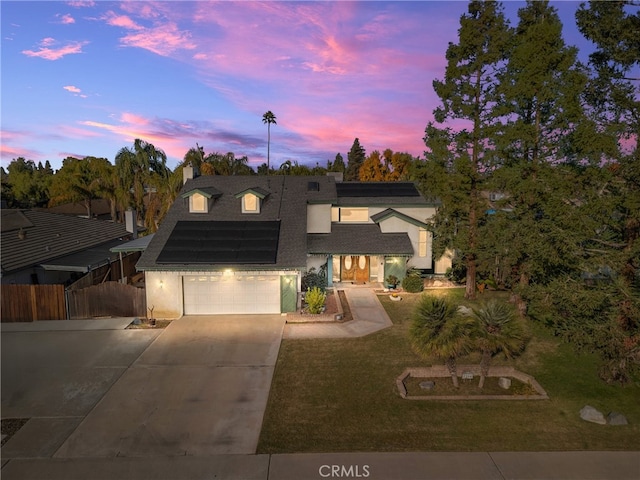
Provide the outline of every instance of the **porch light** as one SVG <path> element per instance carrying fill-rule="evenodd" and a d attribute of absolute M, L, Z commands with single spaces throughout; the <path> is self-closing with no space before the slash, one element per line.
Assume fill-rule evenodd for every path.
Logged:
<path fill-rule="evenodd" d="M 223 271 L 223 275 L 229 277 L 227 276 L 231 276 L 233 275 L 233 271 L 230 269 L 226 269 Z"/>

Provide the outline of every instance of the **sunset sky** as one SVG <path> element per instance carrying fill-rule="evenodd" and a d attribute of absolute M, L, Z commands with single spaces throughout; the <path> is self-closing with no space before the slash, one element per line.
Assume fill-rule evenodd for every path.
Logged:
<path fill-rule="evenodd" d="M 1 69 L 1 163 L 4 168 L 16 157 L 50 163 L 57 170 L 65 157 L 103 156 L 113 163 L 117 152 L 140 138 L 165 151 L 172 169 L 197 142 L 207 152 L 245 154 L 254 168 L 267 160 L 267 128 L 261 117 L 269 109 L 277 116 L 277 125 L 271 126 L 271 163 L 277 167 L 287 159 L 308 165 L 323 164 L 340 152 L 345 158 L 356 136 L 367 152 L 389 148 L 422 157 L 424 129 L 438 103 L 431 81 L 444 75 L 447 43 L 456 42 L 460 16 L 467 11 L 467 1 L 368 2 L 326 1 L 318 2 L 293 2 L 77 1 L 61 2 L 1 1 L 0 6 L 2 44 Z M 553 2 L 563 21 L 565 42 L 579 47 L 584 60 L 592 46 L 576 31 L 574 15 L 580 2 Z M 514 26 L 517 22 L 517 11 L 525 2 L 504 2 L 505 12 Z"/>

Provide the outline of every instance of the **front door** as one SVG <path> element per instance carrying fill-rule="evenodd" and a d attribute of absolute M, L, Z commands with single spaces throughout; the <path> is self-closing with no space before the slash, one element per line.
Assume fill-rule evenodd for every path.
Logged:
<path fill-rule="evenodd" d="M 356 264 L 355 281 L 358 283 L 364 283 L 369 282 L 369 276 L 370 256 L 361 255 L 357 257 Z"/>
<path fill-rule="evenodd" d="M 354 255 L 350 256 L 341 256 L 341 273 L 340 277 L 341 281 L 346 282 L 365 283 L 369 281 L 370 257 L 363 255 Z"/>

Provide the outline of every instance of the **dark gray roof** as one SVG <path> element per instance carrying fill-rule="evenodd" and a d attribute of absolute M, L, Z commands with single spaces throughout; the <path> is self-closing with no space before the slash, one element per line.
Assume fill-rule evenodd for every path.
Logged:
<path fill-rule="evenodd" d="M 115 240 L 105 244 L 89 248 L 85 250 L 52 260 L 44 261 L 39 265 L 45 270 L 56 271 L 87 273 L 95 269 L 113 262 L 118 259 L 118 254 L 113 252 L 111 248 L 122 244 L 121 240 Z"/>
<path fill-rule="evenodd" d="M 205 222 L 220 221 L 242 222 L 280 221 L 277 256 L 275 263 L 255 263 L 250 266 L 238 262 L 238 267 L 257 269 L 297 269 L 306 267 L 306 241 L 307 203 L 331 203 L 336 200 L 335 181 L 332 177 L 258 176 L 202 176 L 190 180 L 182 187 L 184 192 L 196 189 L 214 188 L 222 193 L 211 205 L 208 213 L 189 213 L 187 199 L 179 198 L 172 206 L 155 236 L 136 265 L 139 270 L 213 270 L 234 266 L 212 263 L 177 263 L 170 265 L 158 263 L 158 258 L 165 247 L 174 229 L 179 221 Z M 250 190 L 269 193 L 262 201 L 259 214 L 242 213 L 241 203 L 243 199 L 236 194 Z M 319 183 L 319 191 L 309 191 L 308 184 L 311 180 Z"/>
<path fill-rule="evenodd" d="M 1 257 L 2 273 L 14 272 L 86 250 L 119 239 L 124 243 L 131 235 L 126 229 L 124 225 L 107 221 L 82 218 L 33 210 L 2 209 Z"/>
<path fill-rule="evenodd" d="M 333 224 L 331 233 L 323 234 L 308 234 L 307 247 L 310 254 L 348 254 L 375 255 L 382 254 L 413 255 L 413 248 L 407 233 L 382 233 L 378 225 L 374 224 L 361 225 Z"/>

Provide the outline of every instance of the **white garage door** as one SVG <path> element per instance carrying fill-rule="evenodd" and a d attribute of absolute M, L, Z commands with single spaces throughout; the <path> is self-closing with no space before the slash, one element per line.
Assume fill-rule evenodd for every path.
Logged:
<path fill-rule="evenodd" d="M 206 276 L 184 276 L 184 311 L 185 315 L 210 314 L 241 314 L 280 313 L 280 277 L 276 275 L 256 275 Z"/>

